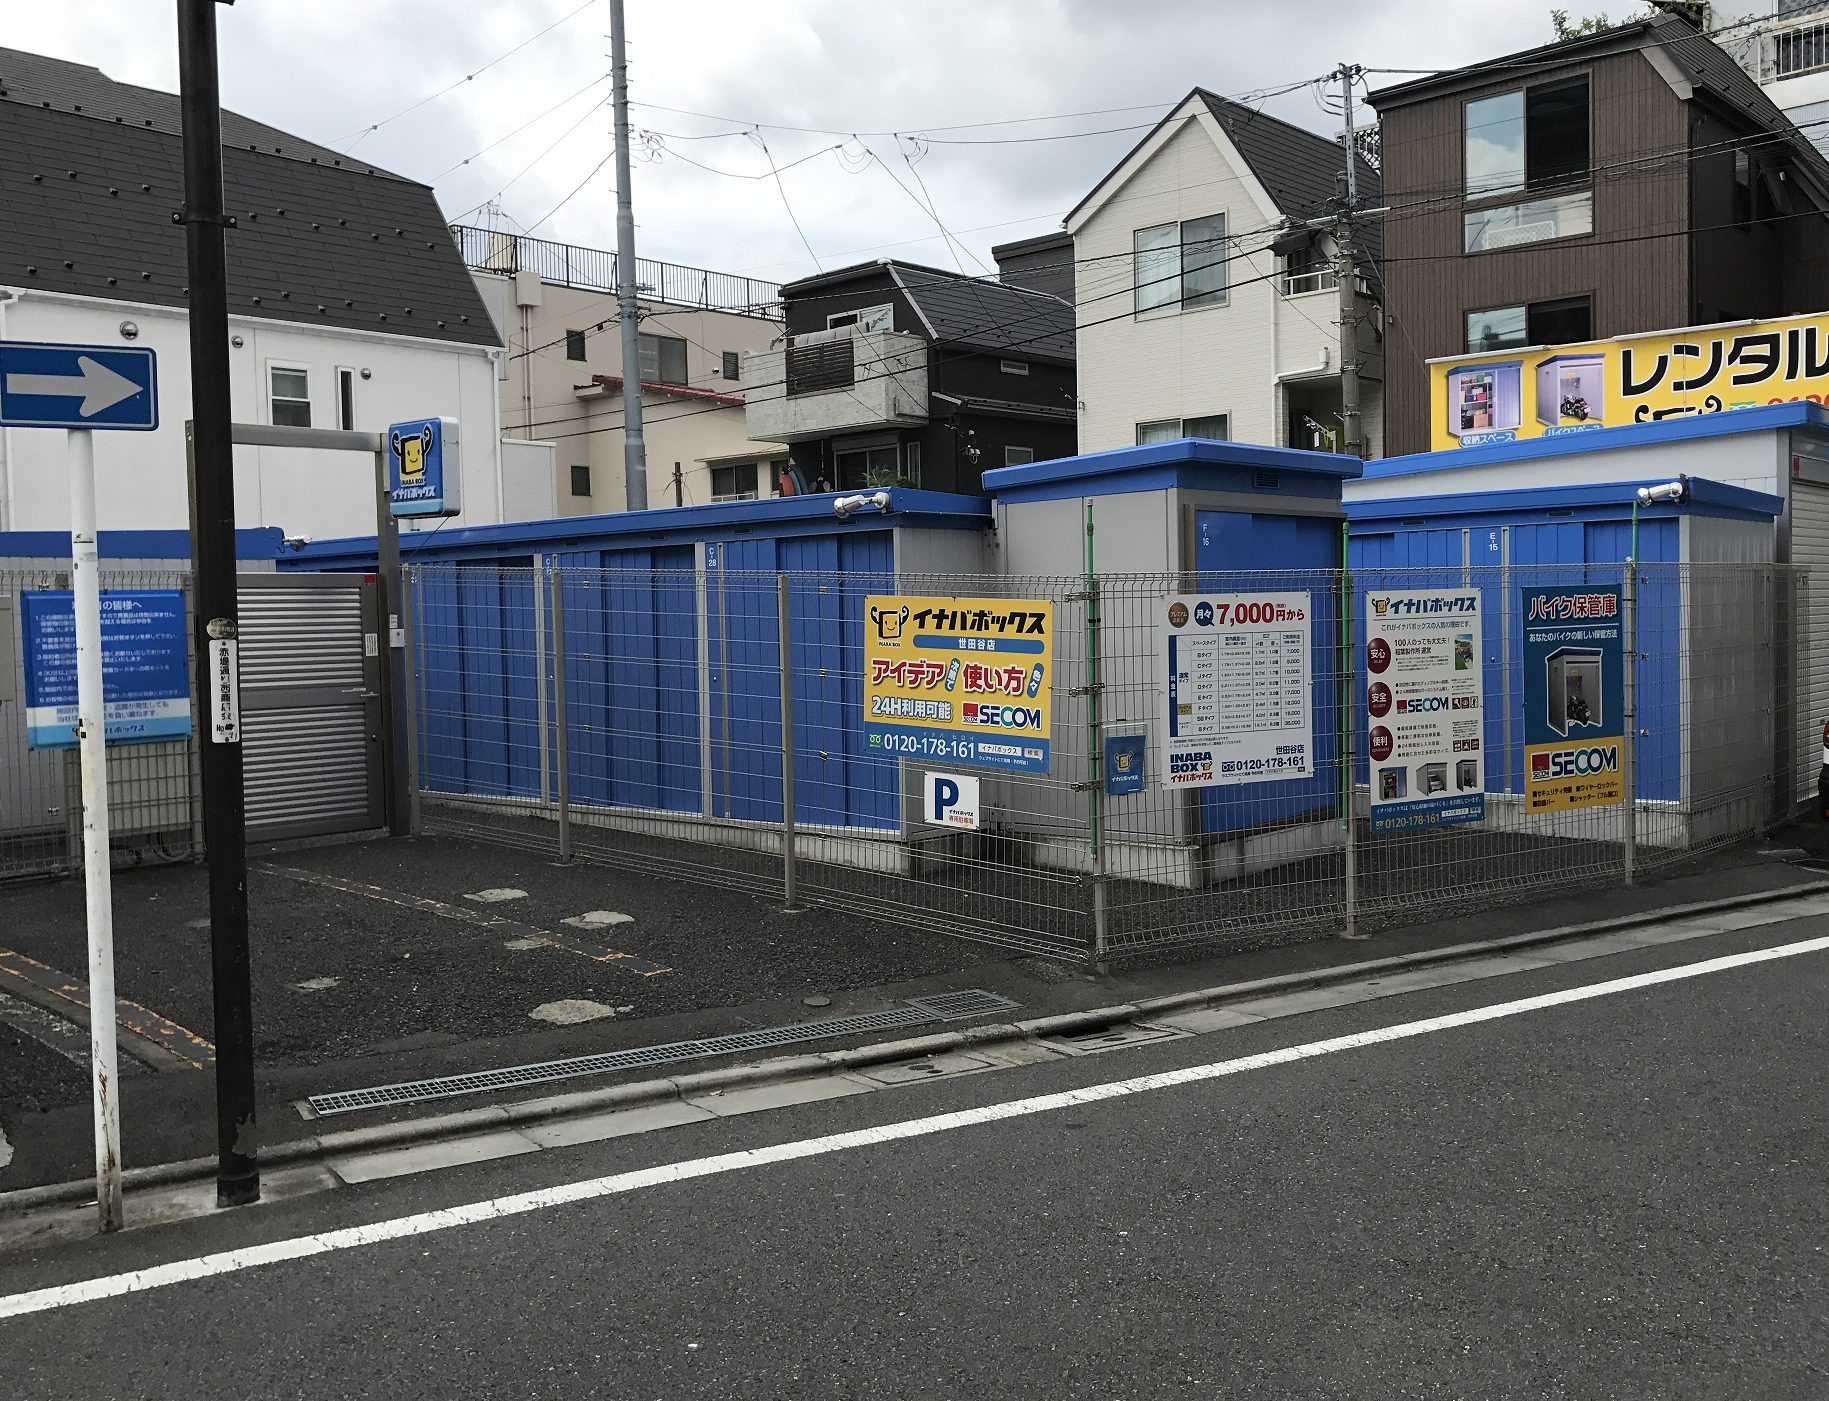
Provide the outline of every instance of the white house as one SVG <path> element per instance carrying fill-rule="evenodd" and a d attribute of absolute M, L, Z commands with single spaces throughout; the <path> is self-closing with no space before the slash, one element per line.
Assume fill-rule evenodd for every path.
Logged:
<path fill-rule="evenodd" d="M 462 426 L 465 513 L 455 525 L 551 516 L 554 496 L 550 445 L 502 443 L 497 385 L 499 337 L 454 247 L 431 189 L 227 112 L 223 113 L 226 202 L 236 225 L 227 232 L 233 417 L 239 423 L 381 430 L 392 421 L 435 415 L 455 417 Z M 0 219 L 0 339 L 147 346 L 158 352 L 160 428 L 150 433 L 97 433 L 98 511 L 102 528 L 182 528 L 188 523 L 185 423 L 190 407 L 185 235 L 172 218 L 183 202 L 179 105 L 173 94 L 116 83 L 94 68 L 0 49 L 0 183 L 7 217 Z M 309 537 L 373 533 L 373 458 L 345 452 L 237 447 L 237 522 Z M 39 429 L 0 429 L 0 530 L 68 529 L 63 434 Z"/>
<path fill-rule="evenodd" d="M 1328 214 L 1344 167 L 1341 144 L 1197 88 L 1067 215 L 1074 258 L 1080 452 L 1189 436 L 1299 447 L 1339 447 L 1338 290 L 1331 235 L 1299 226 Z M 1380 230 L 1375 221 L 1362 220 L 1357 298 L 1364 429 L 1369 456 L 1382 450 L 1383 361 L 1376 288 Z M 1361 206 L 1378 205 L 1378 172 L 1361 158 L 1356 173 Z"/>

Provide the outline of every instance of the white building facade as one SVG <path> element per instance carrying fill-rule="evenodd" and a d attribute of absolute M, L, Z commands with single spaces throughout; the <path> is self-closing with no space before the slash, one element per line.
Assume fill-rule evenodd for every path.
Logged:
<path fill-rule="evenodd" d="M 1067 216 L 1074 256 L 1080 452 L 1183 437 L 1201 437 L 1341 451 L 1338 285 L 1331 263 L 1336 247 L 1326 232 L 1291 228 L 1322 214 L 1342 154 L 1323 138 L 1198 90 L 1181 104 Z M 1370 456 L 1382 442 L 1382 350 L 1369 263 L 1355 286 L 1359 321 L 1363 425 Z M 1361 162 L 1361 204 L 1376 204 L 1376 173 Z"/>

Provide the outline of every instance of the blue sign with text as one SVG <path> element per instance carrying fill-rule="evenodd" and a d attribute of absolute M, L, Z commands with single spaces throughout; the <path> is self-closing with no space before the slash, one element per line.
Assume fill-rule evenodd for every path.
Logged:
<path fill-rule="evenodd" d="M 118 347 L 0 341 L 0 426 L 73 429 L 152 430 L 158 427 L 156 356 L 150 348 Z"/>
<path fill-rule="evenodd" d="M 107 591 L 100 596 L 105 739 L 110 744 L 182 739 L 192 734 L 185 601 L 180 590 Z M 78 692 L 73 594 L 69 591 L 40 591 L 21 594 L 28 747 L 37 751 L 77 746 Z"/>
<path fill-rule="evenodd" d="M 386 436 L 389 465 L 390 511 L 396 517 L 452 516 L 460 513 L 462 477 L 458 420 L 450 418 L 431 418 L 391 424 Z"/>

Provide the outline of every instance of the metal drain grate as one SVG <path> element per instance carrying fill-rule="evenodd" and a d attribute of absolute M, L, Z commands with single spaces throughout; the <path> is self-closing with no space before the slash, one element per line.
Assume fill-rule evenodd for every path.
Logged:
<path fill-rule="evenodd" d="M 542 1084 L 594 1075 L 673 1064 L 697 1058 L 756 1051 L 826 1039 L 913 1027 L 1013 1010 L 1020 1005 L 994 993 L 973 989 L 913 999 L 900 1007 L 707 1038 L 635 1048 L 547 1062 L 307 1097 L 309 1106 L 319 1117 Z"/>

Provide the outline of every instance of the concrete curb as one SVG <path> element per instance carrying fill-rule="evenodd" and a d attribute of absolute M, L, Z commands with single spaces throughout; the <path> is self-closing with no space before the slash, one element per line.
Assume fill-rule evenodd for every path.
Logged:
<path fill-rule="evenodd" d="M 1135 1019 L 1247 1000 L 1265 994 L 1358 981 L 1371 974 L 1436 965 L 1829 892 L 1829 879 L 1768 891 L 1684 904 L 1591 922 L 1187 991 L 1098 1008 L 1003 1023 L 992 1023 L 830 1052 L 793 1054 L 761 1062 L 326 1133 L 281 1143 L 262 1150 L 261 1164 L 279 1167 L 321 1162 L 343 1154 L 422 1145 L 472 1131 L 507 1128 L 636 1107 L 980 1047 L 1100 1030 Z M 93 1201 L 92 1178 L 0 1192 L 0 1215 L 46 1206 Z M 128 1190 L 206 1182 L 215 1176 L 216 1160 L 204 1157 L 126 1170 L 123 1181 Z"/>

